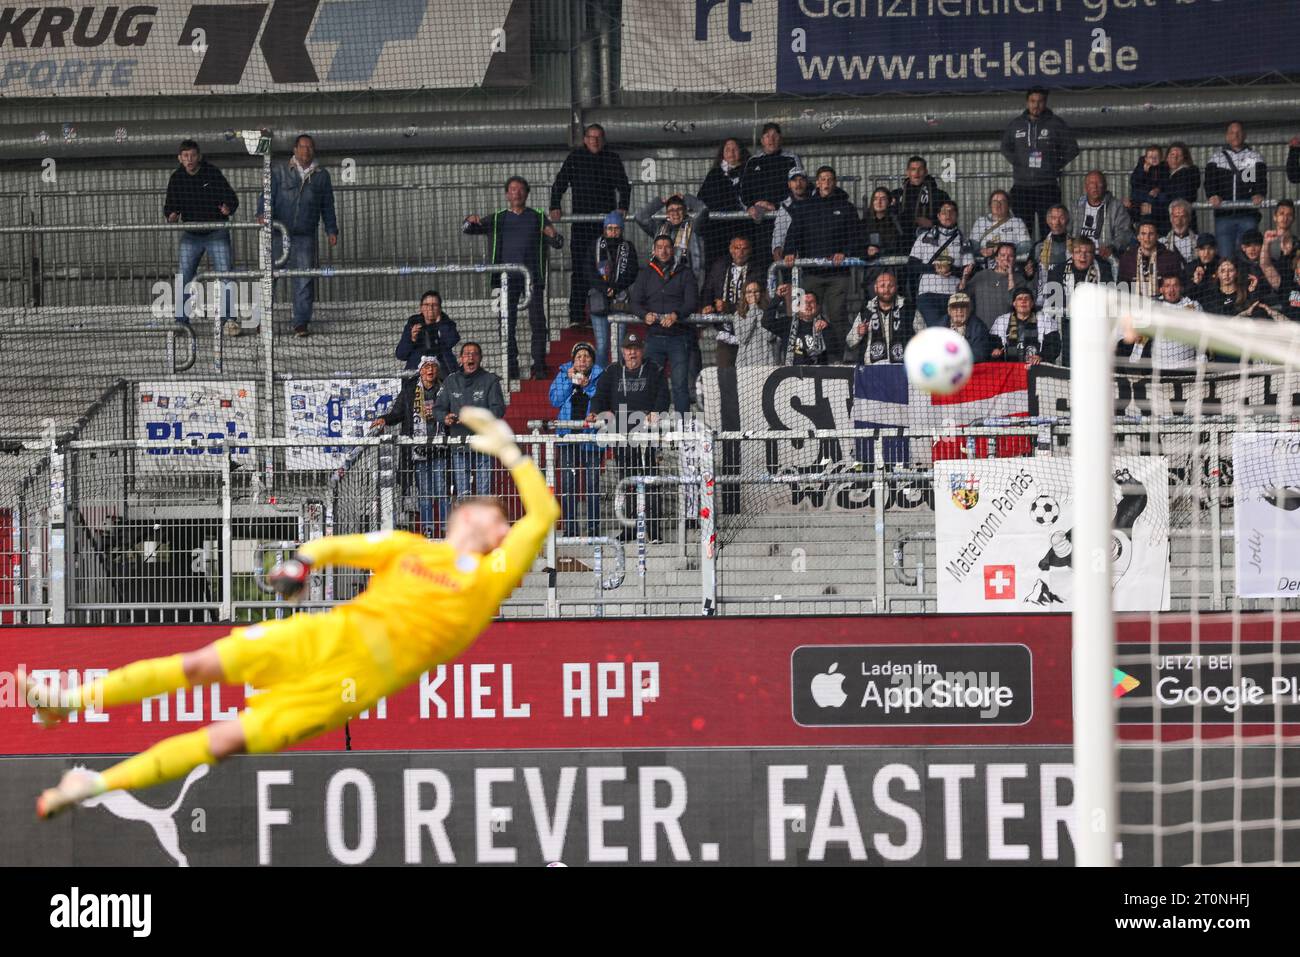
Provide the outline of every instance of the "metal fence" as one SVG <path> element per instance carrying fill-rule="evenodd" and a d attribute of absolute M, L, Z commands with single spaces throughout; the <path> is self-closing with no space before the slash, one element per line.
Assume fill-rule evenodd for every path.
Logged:
<path fill-rule="evenodd" d="M 534 570 L 501 610 L 506 617 L 925 612 L 937 608 L 933 505 L 953 461 L 934 461 L 950 434 L 912 433 L 913 458 L 885 455 L 890 430 L 831 430 L 803 433 L 718 432 L 665 420 L 674 431 L 559 435 L 536 432 L 518 437 L 562 496 L 563 517 Z M 290 613 L 264 585 L 270 563 L 311 537 L 398 528 L 440 537 L 451 501 L 467 492 L 499 494 L 513 519 L 522 508 L 507 475 L 456 440 L 421 441 L 381 436 L 355 439 L 277 439 L 163 443 L 80 438 L 11 448 L 0 491 L 0 621 L 14 622 L 250 621 Z M 1169 464 L 1168 525 L 1173 610 L 1267 607 L 1267 602 L 1235 599 L 1230 437 L 1236 422 L 1116 424 L 1116 455 L 1164 455 Z M 949 452 L 970 457 L 1054 459 L 1069 454 L 1069 422 L 1044 420 L 968 430 Z M 329 567 L 315 577 L 305 605 L 323 608 L 355 596 L 366 584 L 364 571 Z M 264 483 L 268 459 L 278 472 L 273 490 Z"/>

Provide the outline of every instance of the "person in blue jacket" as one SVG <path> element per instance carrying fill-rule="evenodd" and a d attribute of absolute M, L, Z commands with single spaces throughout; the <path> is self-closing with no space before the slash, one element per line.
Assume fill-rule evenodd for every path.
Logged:
<path fill-rule="evenodd" d="M 560 496 L 563 534 L 570 536 L 583 535 L 579 518 L 578 474 L 582 474 L 583 496 L 586 500 L 586 519 L 585 536 L 599 535 L 600 519 L 600 500 L 599 495 L 601 450 L 594 442 L 579 443 L 558 443 L 558 480 Z M 595 346 L 587 342 L 579 342 L 573 348 L 570 361 L 561 366 L 549 390 L 549 398 L 559 420 L 583 420 L 587 418 L 603 366 L 597 363 Z M 557 434 L 566 435 L 575 430 L 562 429 Z"/>
<path fill-rule="evenodd" d="M 271 213 L 274 220 L 283 223 L 290 235 L 290 249 L 287 269 L 311 269 L 317 266 L 317 240 L 318 224 L 323 223 L 330 247 L 337 245 L 339 232 L 336 216 L 332 184 L 328 171 L 317 163 L 313 137 L 304 133 L 297 136 L 292 157 L 285 164 L 273 167 L 271 181 Z M 296 336 L 307 337 L 312 316 L 315 290 L 315 278 L 294 278 L 293 285 L 292 323 Z M 281 255 L 279 231 L 273 238 L 273 260 Z M 264 221 L 263 198 L 258 198 L 258 222 Z"/>

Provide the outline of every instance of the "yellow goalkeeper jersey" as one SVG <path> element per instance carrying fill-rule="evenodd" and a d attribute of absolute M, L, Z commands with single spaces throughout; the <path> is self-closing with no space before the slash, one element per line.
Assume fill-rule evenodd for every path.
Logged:
<path fill-rule="evenodd" d="M 373 573 L 364 592 L 337 611 L 345 611 L 351 623 L 364 630 L 367 639 L 386 638 L 391 651 L 394 685 L 401 686 L 429 667 L 457 656 L 475 640 L 494 617 L 502 601 L 516 588 L 533 563 L 561 512 L 542 475 L 531 459 L 523 459 L 512 471 L 526 514 L 514 524 L 499 548 L 484 556 L 458 555 L 447 542 L 427 540 L 410 532 L 396 531 L 319 538 L 303 545 L 298 551 L 315 565 L 332 564 L 368 569 Z"/>

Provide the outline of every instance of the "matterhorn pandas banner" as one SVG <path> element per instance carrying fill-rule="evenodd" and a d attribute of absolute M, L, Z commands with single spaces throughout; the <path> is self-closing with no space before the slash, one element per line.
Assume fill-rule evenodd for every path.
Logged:
<path fill-rule="evenodd" d="M 1075 520 L 1069 458 L 1027 458 L 1023 459 L 936 462 L 934 474 L 938 576 L 938 610 L 943 613 L 1072 611 L 1073 575 L 1072 533 Z M 1164 457 L 1115 457 L 1112 484 L 1112 577 L 1116 611 L 1168 610 L 1169 606 L 1167 465 Z"/>
<path fill-rule="evenodd" d="M 1265 433 L 1241 433 L 1233 435 L 1233 467 L 1237 594 L 1242 597 L 1293 597 L 1300 593 L 1300 471 L 1300 437 L 1293 434 Z"/>

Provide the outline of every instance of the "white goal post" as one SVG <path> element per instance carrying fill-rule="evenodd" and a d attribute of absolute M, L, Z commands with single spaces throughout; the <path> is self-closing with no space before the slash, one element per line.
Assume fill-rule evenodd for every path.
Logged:
<path fill-rule="evenodd" d="M 1114 445 L 1115 351 L 1120 338 L 1168 339 L 1193 346 L 1199 355 L 1240 356 L 1243 380 L 1249 359 L 1294 370 L 1300 366 L 1300 323 L 1229 317 L 1168 305 L 1113 287 L 1085 283 L 1075 288 L 1070 304 L 1070 391 L 1071 473 L 1077 521 L 1074 526 L 1074 610 L 1072 618 L 1072 667 L 1074 734 L 1075 800 L 1078 821 L 1075 863 L 1080 866 L 1112 866 L 1119 863 L 1121 826 L 1117 705 L 1113 690 L 1116 662 L 1116 627 L 1112 603 L 1110 526 L 1113 507 L 1111 474 Z M 1278 757 L 1272 822 L 1278 847 L 1272 862 L 1280 864 L 1282 833 L 1293 828 L 1283 820 L 1283 787 L 1292 783 L 1283 771 Z M 1279 397 L 1282 416 L 1289 419 L 1289 397 Z M 1280 627 L 1280 605 L 1273 605 L 1275 633 Z M 1194 832 L 1203 829 L 1198 810 L 1191 826 Z M 1194 620 L 1199 611 L 1195 593 L 1189 612 Z M 1161 800 L 1161 780 L 1154 780 L 1155 801 Z M 1195 370 L 1198 377 L 1206 372 L 1203 358 Z M 1214 481 L 1218 482 L 1218 459 L 1212 464 Z M 1279 647 L 1272 652 L 1276 661 L 1284 660 Z M 1210 548 L 1220 547 L 1217 529 Z M 1198 844 L 1190 862 L 1200 862 Z M 1197 767 L 1201 750 L 1196 741 Z"/>

